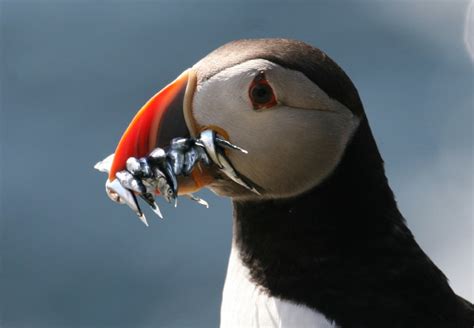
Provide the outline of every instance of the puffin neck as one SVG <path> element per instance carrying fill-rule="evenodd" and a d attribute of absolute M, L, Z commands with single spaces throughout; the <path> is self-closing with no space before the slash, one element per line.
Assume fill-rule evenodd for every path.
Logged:
<path fill-rule="evenodd" d="M 468 304 L 454 294 L 442 272 L 431 262 L 415 241 L 398 209 L 384 172 L 383 162 L 365 117 L 338 166 L 333 173 L 324 183 L 304 194 L 291 199 L 244 202 L 234 202 L 234 245 L 243 264 L 249 269 L 250 279 L 270 295 L 302 304 L 322 313 L 342 327 L 406 327 L 407 320 L 412 321 L 414 327 L 448 327 L 453 321 L 467 323 Z"/>
<path fill-rule="evenodd" d="M 238 251 L 243 264 L 249 269 L 251 280 L 272 295 L 303 304 L 322 312 L 330 318 L 335 319 L 340 315 L 334 310 L 343 308 L 349 304 L 340 305 L 340 299 L 352 292 L 358 293 L 348 281 L 361 281 L 361 286 L 366 283 L 370 284 L 380 272 L 376 266 L 370 267 L 375 258 L 381 254 L 377 249 L 389 249 L 394 247 L 386 243 L 392 243 L 404 248 L 414 242 L 413 238 L 396 206 L 395 200 L 384 173 L 383 162 L 376 145 L 365 116 L 337 168 L 325 182 L 302 195 L 290 199 L 257 201 L 234 201 L 234 231 L 233 242 Z M 363 272 L 353 269 L 358 267 L 364 267 Z"/>
<path fill-rule="evenodd" d="M 305 236 L 316 243 L 325 242 L 329 245 L 344 239 L 363 242 L 367 238 L 379 238 L 396 226 L 404 226 L 404 220 L 397 208 L 393 193 L 390 188 L 383 167 L 383 161 L 379 153 L 366 118 L 364 117 L 336 169 L 324 182 L 301 195 L 292 198 L 254 201 L 234 201 L 234 238 L 238 245 L 245 250 L 250 246 L 251 239 L 255 237 L 258 244 L 270 245 L 272 241 L 283 247 L 285 240 L 291 242 L 293 238 Z M 332 242 L 329 238 L 336 238 Z"/>

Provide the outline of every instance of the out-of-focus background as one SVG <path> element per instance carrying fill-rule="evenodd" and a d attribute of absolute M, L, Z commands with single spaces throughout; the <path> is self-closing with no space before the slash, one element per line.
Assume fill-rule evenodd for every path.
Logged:
<path fill-rule="evenodd" d="M 473 63 L 467 50 L 473 46 L 472 34 L 467 34 L 468 1 L 361 1 L 357 2 L 313 1 L 262 2 L 250 1 L 33 1 L 0 0 L 1 53 L 0 172 L 0 324 L 1 328 L 112 327 L 214 327 L 218 325 L 221 294 L 231 241 L 231 205 L 229 200 L 219 198 L 206 191 L 200 194 L 212 204 L 209 210 L 183 199 L 177 209 L 161 202 L 166 221 L 155 221 L 150 214 L 151 225 L 148 229 L 125 207 L 111 203 L 104 192 L 105 175 L 92 170 L 94 163 L 112 152 L 121 134 L 134 114 L 149 97 L 214 48 L 234 39 L 260 37 L 285 37 L 303 40 L 324 50 L 342 66 L 357 86 L 386 164 L 387 172 L 402 211 L 421 246 L 449 278 L 456 292 L 473 301 L 473 224 Z"/>

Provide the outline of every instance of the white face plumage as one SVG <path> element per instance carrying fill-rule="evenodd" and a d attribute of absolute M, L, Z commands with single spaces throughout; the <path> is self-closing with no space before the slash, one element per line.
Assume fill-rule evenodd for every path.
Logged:
<path fill-rule="evenodd" d="M 226 69 L 199 83 L 195 92 L 192 105 L 193 117 L 198 125 L 219 127 L 227 132 L 232 142 L 248 150 L 248 155 L 235 152 L 228 153 L 228 157 L 238 171 L 262 188 L 264 196 L 277 198 L 297 195 L 315 186 L 328 176 L 337 165 L 352 134 L 358 126 L 359 118 L 339 102 L 331 98 L 301 72 L 288 69 L 263 59 L 254 59 Z M 259 74 L 264 75 L 266 80 L 273 90 L 276 100 L 271 108 L 256 109 L 249 95 L 249 89 Z"/>

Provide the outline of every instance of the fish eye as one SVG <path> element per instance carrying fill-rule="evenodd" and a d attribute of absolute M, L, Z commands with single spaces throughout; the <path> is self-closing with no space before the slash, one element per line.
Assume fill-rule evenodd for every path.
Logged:
<path fill-rule="evenodd" d="M 260 71 L 254 79 L 251 84 L 249 90 L 249 96 L 253 106 L 255 110 L 273 107 L 277 102 L 272 88 L 268 82 L 263 71 Z"/>

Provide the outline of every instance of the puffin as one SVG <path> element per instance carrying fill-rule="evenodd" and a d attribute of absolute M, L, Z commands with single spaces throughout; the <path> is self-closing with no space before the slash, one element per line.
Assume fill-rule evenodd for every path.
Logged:
<path fill-rule="evenodd" d="M 245 39 L 228 43 L 211 52 L 150 99 L 138 112 L 123 135 L 114 154 L 101 164 L 109 174 L 106 186 L 107 193 L 113 200 L 127 204 L 135 210 L 141 219 L 146 220 L 137 202 L 138 195 L 161 215 L 154 199 L 157 194 L 170 201 L 183 194 L 206 205 L 192 193 L 202 188 L 208 188 L 218 195 L 231 198 L 233 206 L 233 235 L 221 307 L 221 327 L 253 327 L 428 328 L 440 327 L 472 328 L 474 324 L 474 306 L 453 292 L 446 277 L 418 245 L 398 207 L 384 170 L 384 165 L 357 90 L 348 76 L 326 53 L 301 41 L 285 39 Z"/>

